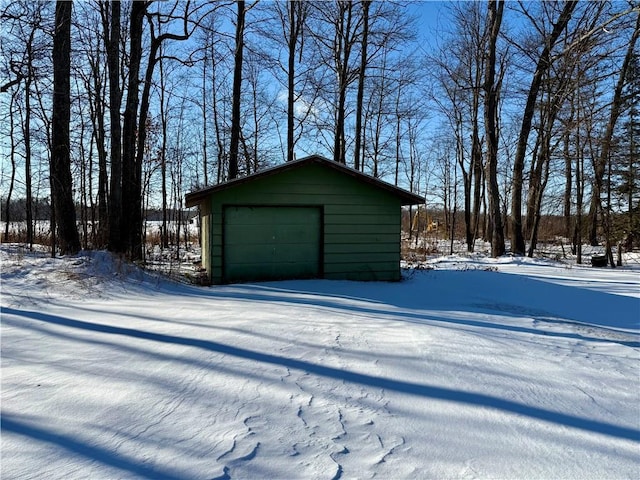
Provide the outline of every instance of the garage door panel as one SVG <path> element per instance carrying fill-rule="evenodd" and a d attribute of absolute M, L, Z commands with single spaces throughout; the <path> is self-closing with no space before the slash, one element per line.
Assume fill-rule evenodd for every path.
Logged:
<path fill-rule="evenodd" d="M 272 242 L 275 240 L 282 242 L 286 240 L 288 236 L 292 238 L 296 238 L 305 237 L 309 229 L 309 225 L 277 225 L 267 224 L 265 225 L 234 225 L 225 231 L 225 241 L 232 243 L 252 243 L 260 244 L 266 242 Z"/>
<path fill-rule="evenodd" d="M 308 264 L 302 265 L 299 263 L 284 263 L 280 262 L 276 263 L 262 262 L 258 263 L 246 262 L 248 263 L 236 264 L 227 269 L 225 268 L 226 281 L 231 282 L 254 281 L 259 281 L 308 278 L 314 278 L 318 276 L 317 269 L 313 266 Z"/>
<path fill-rule="evenodd" d="M 232 246 L 230 253 L 228 247 L 225 251 L 226 257 L 235 264 L 264 263 L 276 264 L 280 263 L 284 264 L 288 263 L 307 262 L 310 260 L 309 256 L 314 256 L 316 252 L 316 248 L 303 248 L 298 244 L 284 244 L 277 247 L 272 247 L 270 251 L 262 245 L 254 244 L 252 245 L 244 245 L 242 253 L 234 254 Z"/>
<path fill-rule="evenodd" d="M 230 206 L 225 208 L 224 235 L 224 275 L 226 281 L 261 280 L 288 278 L 302 278 L 317 277 L 320 273 L 321 231 L 321 209 L 316 207 L 260 207 Z"/>

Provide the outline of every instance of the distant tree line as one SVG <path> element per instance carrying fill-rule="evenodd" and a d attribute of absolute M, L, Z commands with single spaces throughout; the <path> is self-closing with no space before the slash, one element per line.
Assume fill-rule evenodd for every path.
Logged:
<path fill-rule="evenodd" d="M 49 198 L 54 253 L 72 253 L 81 247 L 106 248 L 135 260 L 144 258 L 144 218 L 153 206 L 162 211 L 161 244 L 168 246 L 171 212 L 181 211 L 184 194 L 191 189 L 223 182 L 299 156 L 318 153 L 426 196 L 430 205 L 454 220 L 461 211 L 467 249 L 473 251 L 478 238 L 491 242 L 493 257 L 507 252 L 534 255 L 539 238 L 540 220 L 546 215 L 562 215 L 573 250 L 581 262 L 581 244 L 603 242 L 612 265 L 614 244 L 640 233 L 640 117 L 640 57 L 638 53 L 640 6 L 637 1 L 455 2 L 442 5 L 442 21 L 427 38 L 417 17 L 419 3 L 363 0 L 237 1 L 136 1 L 36 2 L 18 0 L 3 4 L 1 14 L 0 97 L 3 221 L 18 220 L 12 202 L 23 199 L 28 243 L 33 243 L 33 225 L 44 198 Z M 78 236 L 78 226 L 94 226 Z"/>

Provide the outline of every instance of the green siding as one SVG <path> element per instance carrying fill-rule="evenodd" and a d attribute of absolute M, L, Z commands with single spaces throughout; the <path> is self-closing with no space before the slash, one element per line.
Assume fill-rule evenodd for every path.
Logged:
<path fill-rule="evenodd" d="M 398 249 L 395 245 L 388 243 L 378 243 L 369 242 L 358 244 L 350 243 L 327 243 L 324 248 L 325 258 L 331 255 L 336 255 L 345 254 L 354 255 L 376 253 L 383 254 L 388 253 L 396 255 Z"/>
<path fill-rule="evenodd" d="M 325 235 L 334 235 L 337 237 L 348 238 L 348 234 L 368 236 L 366 235 L 395 235 L 399 242 L 399 232 L 400 224 L 393 225 L 389 225 L 370 223 L 369 224 L 355 223 L 352 228 L 348 228 L 348 226 L 333 223 L 329 224 L 325 223 Z M 367 240 L 363 238 L 363 243 L 367 241 Z"/>
<path fill-rule="evenodd" d="M 329 168 L 316 164 L 307 164 L 295 169 L 288 170 L 215 192 L 210 198 L 210 278 L 213 284 L 234 280 L 223 271 L 223 261 L 227 269 L 231 261 L 239 261 L 242 255 L 252 257 L 260 252 L 257 246 L 241 245 L 234 254 L 239 258 L 225 258 L 227 248 L 232 240 L 225 238 L 224 225 L 225 209 L 230 206 L 323 207 L 322 239 L 321 246 L 323 250 L 319 276 L 332 279 L 373 280 L 400 280 L 400 228 L 401 200 L 390 192 Z M 242 237 L 253 233 L 252 227 L 243 231 Z M 260 268 L 255 264 L 250 268 Z M 288 274 L 283 270 L 283 278 Z"/>
<path fill-rule="evenodd" d="M 202 204 L 200 207 L 201 233 L 200 246 L 201 244 L 201 266 L 206 270 L 209 280 L 211 280 L 211 261 L 212 257 L 211 253 L 212 249 L 211 240 L 212 240 L 211 231 L 211 222 L 210 205 L 206 204 Z"/>

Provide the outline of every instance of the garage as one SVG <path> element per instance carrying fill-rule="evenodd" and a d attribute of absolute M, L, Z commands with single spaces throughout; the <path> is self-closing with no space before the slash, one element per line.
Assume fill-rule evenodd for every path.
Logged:
<path fill-rule="evenodd" d="M 402 206 L 424 203 L 424 198 L 334 161 L 315 155 L 279 165 L 222 183 L 191 192 L 185 198 L 187 207 L 198 207 L 201 232 L 202 268 L 209 284 L 308 278 L 367 281 L 397 281 L 401 279 L 400 260 Z"/>
<path fill-rule="evenodd" d="M 223 273 L 224 281 L 229 283 L 241 281 L 276 280 L 286 278 L 315 278 L 321 275 L 321 208 L 316 206 L 309 207 L 295 206 L 226 206 L 224 210 Z"/>

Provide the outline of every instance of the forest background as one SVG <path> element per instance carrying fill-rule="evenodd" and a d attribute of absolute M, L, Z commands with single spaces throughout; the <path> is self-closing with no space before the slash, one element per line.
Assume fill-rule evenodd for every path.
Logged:
<path fill-rule="evenodd" d="M 490 241 L 492 257 L 507 252 L 533 255 L 538 243 L 542 218 L 556 218 L 554 233 L 567 240 L 580 263 L 582 244 L 603 245 L 612 266 L 615 245 L 631 248 L 640 240 L 640 59 L 636 48 L 640 27 L 640 2 L 630 0 L 582 2 L 502 2 L 296 1 L 34 2 L 23 0 L 0 3 L 0 145 L 3 239 L 49 244 L 53 253 L 72 253 L 82 248 L 107 248 L 141 261 L 148 241 L 145 223 L 154 214 L 161 221 L 159 241 L 163 247 L 178 240 L 181 232 L 168 226 L 185 222 L 184 193 L 311 154 L 320 154 L 427 197 L 426 204 L 409 212 L 408 233 L 418 235 L 437 221 L 452 236 L 459 229 L 469 252 L 478 239 Z M 25 222 L 17 237 L 11 223 Z"/>

